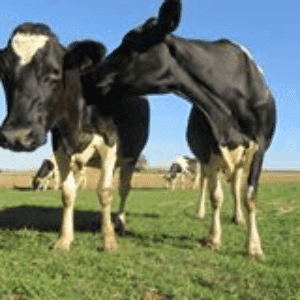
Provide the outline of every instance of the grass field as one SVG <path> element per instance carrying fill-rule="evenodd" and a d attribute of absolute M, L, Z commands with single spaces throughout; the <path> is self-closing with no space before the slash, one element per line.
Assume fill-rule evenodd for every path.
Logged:
<path fill-rule="evenodd" d="M 51 247 L 57 239 L 61 204 L 60 192 L 50 191 L 36 193 L 25 187 L 28 178 L 14 178 L 12 186 L 19 185 L 18 189 L 1 188 L 0 210 L 0 299 L 20 300 L 25 299 L 141 299 L 146 300 L 179 299 L 300 299 L 300 186 L 298 176 L 278 173 L 277 178 L 264 174 L 260 188 L 257 219 L 259 230 L 266 259 L 261 262 L 249 261 L 246 255 L 246 226 L 238 227 L 231 222 L 233 204 L 229 189 L 225 186 L 225 198 L 221 215 L 223 228 L 222 245 L 220 250 L 215 252 L 201 246 L 199 240 L 207 235 L 210 223 L 210 210 L 208 202 L 208 216 L 202 223 L 194 219 L 195 203 L 199 192 L 191 190 L 179 190 L 171 194 L 162 188 L 135 188 L 129 198 L 127 219 L 129 224 L 126 235 L 117 238 L 118 250 L 111 255 L 102 251 L 100 242 L 97 198 L 93 190 L 79 191 L 75 209 L 75 240 L 69 252 L 53 251 Z M 118 197 L 116 192 L 113 213 L 118 210 Z"/>

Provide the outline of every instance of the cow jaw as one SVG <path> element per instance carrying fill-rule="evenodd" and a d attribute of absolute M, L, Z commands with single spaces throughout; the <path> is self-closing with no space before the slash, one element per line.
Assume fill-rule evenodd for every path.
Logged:
<path fill-rule="evenodd" d="M 32 59 L 38 50 L 44 47 L 49 39 L 49 37 L 44 35 L 36 35 L 20 33 L 17 33 L 14 37 L 11 44 L 13 49 L 15 53 L 20 59 L 20 64 L 23 66 L 31 62 Z"/>

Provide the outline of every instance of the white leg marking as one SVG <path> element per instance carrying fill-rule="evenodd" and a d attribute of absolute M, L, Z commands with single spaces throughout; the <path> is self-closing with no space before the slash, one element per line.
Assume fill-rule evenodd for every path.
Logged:
<path fill-rule="evenodd" d="M 241 192 L 243 179 L 243 169 L 242 167 L 237 169 L 235 172 L 234 177 L 231 183 L 232 190 L 234 201 L 234 206 L 233 219 L 236 224 L 244 224 L 245 222 L 241 206 L 241 200 L 242 196 Z"/>
<path fill-rule="evenodd" d="M 196 213 L 196 218 L 202 220 L 204 219 L 206 210 L 205 207 L 206 198 L 206 194 L 208 183 L 208 178 L 204 166 L 201 167 L 202 171 L 201 173 L 200 192 L 200 199 L 199 199 L 197 208 Z"/>
<path fill-rule="evenodd" d="M 201 165 L 198 161 L 196 164 L 197 164 L 196 167 L 196 175 L 193 187 L 193 190 L 197 190 L 195 189 L 199 188 L 200 183 L 201 171 Z"/>
<path fill-rule="evenodd" d="M 207 237 L 207 243 L 210 248 L 216 250 L 220 247 L 221 243 L 221 231 L 220 212 L 223 201 L 222 177 L 220 172 L 216 166 L 210 166 L 208 171 L 209 177 L 210 198 L 212 207 L 212 218 L 210 231 Z"/>
<path fill-rule="evenodd" d="M 100 204 L 102 207 L 102 218 L 101 229 L 102 241 L 104 249 L 108 251 L 112 251 L 116 250 L 117 246 L 116 242 L 115 237 L 114 227 L 111 220 L 111 206 L 113 199 L 113 180 L 114 170 L 117 158 L 117 144 L 111 147 L 109 147 L 104 143 L 102 138 L 102 140 L 97 147 L 103 163 L 102 168 L 101 174 L 97 189 L 98 196 Z"/>
<path fill-rule="evenodd" d="M 70 168 L 70 161 L 66 155 L 58 155 L 57 159 L 63 182 L 62 185 L 62 199 L 64 207 L 63 211 L 61 227 L 60 233 L 60 237 L 58 241 L 55 246 L 56 249 L 69 250 L 71 244 L 74 238 L 74 217 L 73 215 L 76 196 L 77 188 L 73 174 L 73 172 Z"/>
<path fill-rule="evenodd" d="M 247 250 L 248 254 L 251 259 L 263 259 L 264 255 L 262 249 L 256 222 L 256 202 L 254 198 L 254 187 L 252 186 L 251 185 L 246 193 L 246 196 L 245 203 L 248 214 L 248 241 Z"/>

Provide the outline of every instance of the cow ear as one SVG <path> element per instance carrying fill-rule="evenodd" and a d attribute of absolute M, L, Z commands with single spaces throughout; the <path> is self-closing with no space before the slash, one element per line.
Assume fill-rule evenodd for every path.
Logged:
<path fill-rule="evenodd" d="M 89 68 L 101 62 L 104 58 L 106 51 L 106 47 L 102 43 L 88 40 L 84 40 L 86 41 L 75 42 L 69 45 L 66 53 L 64 59 L 64 70 L 73 69 L 77 68 L 81 71 L 84 71 Z"/>
<path fill-rule="evenodd" d="M 158 16 L 158 27 L 160 32 L 166 34 L 168 34 L 176 30 L 179 24 L 181 18 L 181 14 L 182 6 L 181 0 L 165 0 L 163 4 L 161 5 Z"/>

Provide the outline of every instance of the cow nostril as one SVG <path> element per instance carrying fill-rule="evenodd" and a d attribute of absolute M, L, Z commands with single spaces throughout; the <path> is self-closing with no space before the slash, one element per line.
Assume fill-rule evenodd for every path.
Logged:
<path fill-rule="evenodd" d="M 7 148 L 7 139 L 6 139 L 4 134 L 1 132 L 0 133 L 0 146 L 4 148 Z"/>
<path fill-rule="evenodd" d="M 28 142 L 32 140 L 33 136 L 33 132 L 29 130 L 29 132 L 25 133 L 24 140 L 24 142 Z"/>

